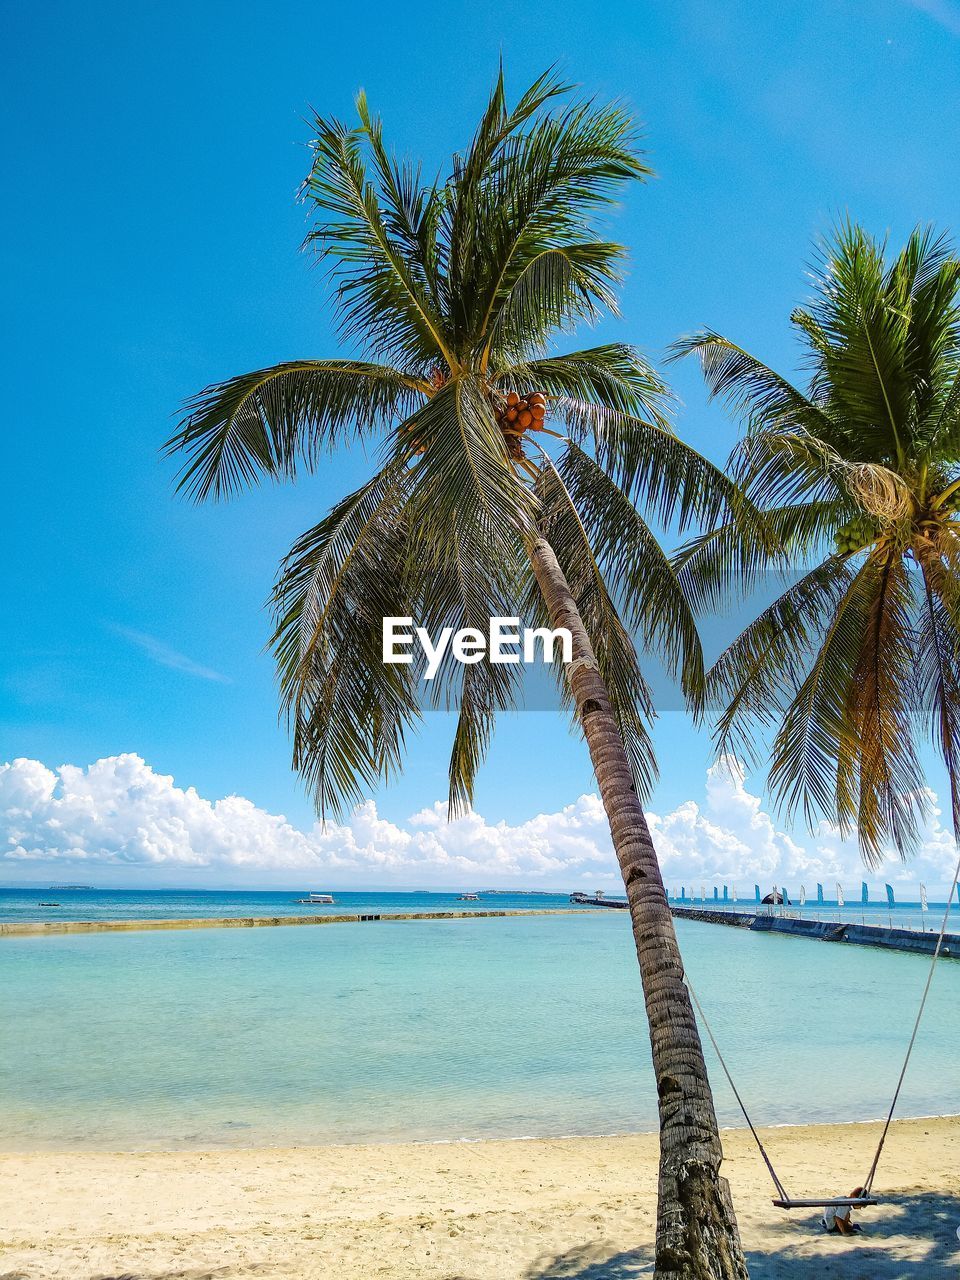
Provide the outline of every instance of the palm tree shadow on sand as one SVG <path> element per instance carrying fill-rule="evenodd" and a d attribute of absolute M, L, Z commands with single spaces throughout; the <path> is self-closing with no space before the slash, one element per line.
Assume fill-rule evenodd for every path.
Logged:
<path fill-rule="evenodd" d="M 960 1266 L 960 1244 L 956 1235 L 960 1222 L 960 1197 L 927 1193 L 898 1196 L 876 1210 L 872 1220 L 863 1215 L 864 1235 L 846 1239 L 821 1232 L 815 1219 L 772 1219 L 766 1228 L 774 1242 L 763 1254 L 747 1247 L 746 1253 L 751 1280 L 807 1280 L 813 1275 L 839 1280 L 933 1280 L 943 1276 L 955 1280 Z M 541 1257 L 523 1273 L 523 1280 L 628 1280 L 653 1274 L 653 1250 L 649 1247 L 633 1251 L 615 1251 L 605 1242 L 590 1242 L 549 1258 Z M 743 1233 L 748 1243 L 752 1234 L 745 1220 Z"/>

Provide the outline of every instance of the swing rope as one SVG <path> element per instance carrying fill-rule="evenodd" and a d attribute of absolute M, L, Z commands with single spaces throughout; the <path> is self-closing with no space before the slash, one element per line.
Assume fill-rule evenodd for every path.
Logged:
<path fill-rule="evenodd" d="M 960 880 L 960 859 L 959 857 L 948 896 L 940 928 L 917 1015 L 891 1104 L 867 1178 L 864 1184 L 864 1193 L 869 1196 L 881 1154 L 890 1126 L 916 1039 L 945 934 L 953 898 Z"/>
<path fill-rule="evenodd" d="M 689 976 L 685 973 L 684 978 L 691 997 L 729 1084 L 773 1181 L 779 1195 L 783 1200 L 788 1198 L 786 1190 L 781 1182 L 752 1121 L 721 1052 L 702 1006 L 690 981 Z"/>
<path fill-rule="evenodd" d="M 874 1204 L 878 1202 L 872 1198 L 872 1185 L 914 1047 L 946 931 L 953 897 L 960 882 L 960 856 L 957 863 L 917 1014 L 893 1097 L 870 1168 L 860 1197 L 839 1197 L 816 1200 L 792 1200 L 779 1177 L 756 1129 L 721 1051 L 701 1003 L 686 972 L 684 978 L 693 1003 L 724 1073 L 775 1186 L 779 1197 L 773 1203 L 784 1208 Z"/>

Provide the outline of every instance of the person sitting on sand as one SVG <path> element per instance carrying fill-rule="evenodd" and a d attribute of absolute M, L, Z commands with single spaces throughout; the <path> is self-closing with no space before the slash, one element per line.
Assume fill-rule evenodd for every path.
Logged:
<path fill-rule="evenodd" d="M 862 1230 L 861 1225 L 852 1223 L 852 1206 L 827 1206 L 822 1219 L 822 1225 L 827 1232 L 849 1235 L 858 1233 Z M 858 1186 L 849 1193 L 848 1198 L 853 1199 L 860 1198 L 863 1194 L 863 1188 Z"/>

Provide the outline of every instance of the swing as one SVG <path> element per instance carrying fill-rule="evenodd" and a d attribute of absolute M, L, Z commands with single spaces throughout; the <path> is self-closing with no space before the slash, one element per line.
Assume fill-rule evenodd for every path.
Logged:
<path fill-rule="evenodd" d="M 774 1206 L 786 1210 L 828 1207 L 860 1208 L 881 1203 L 872 1193 L 872 1187 L 879 1160 L 889 1129 L 914 1046 L 948 923 L 950 906 L 960 880 L 960 858 L 956 868 L 918 1011 L 892 1100 L 868 1174 L 859 1195 L 802 1199 L 790 1197 L 778 1175 L 748 1112 L 720 1050 L 700 1002 L 688 978 L 684 975 L 693 1003 L 773 1182 L 778 1195 L 772 1201 Z"/>

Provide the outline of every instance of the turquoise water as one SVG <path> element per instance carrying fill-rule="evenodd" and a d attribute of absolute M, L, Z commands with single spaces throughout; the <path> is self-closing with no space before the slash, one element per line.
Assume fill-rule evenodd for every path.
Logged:
<path fill-rule="evenodd" d="M 482 920 L 331 925 L 321 929 L 303 928 L 7 938 L 0 945 L 0 1147 L 17 1150 L 71 1146 L 120 1148 L 445 1139 L 638 1131 L 656 1127 L 656 1104 L 638 976 L 628 919 L 613 913 Z M 927 958 L 679 922 L 687 968 L 758 1122 L 771 1124 L 879 1117 L 889 1100 L 927 970 Z M 960 961 L 941 962 L 902 1099 L 903 1115 L 960 1112 L 958 1057 Z M 728 1085 L 712 1067 L 721 1123 L 741 1124 Z"/>

